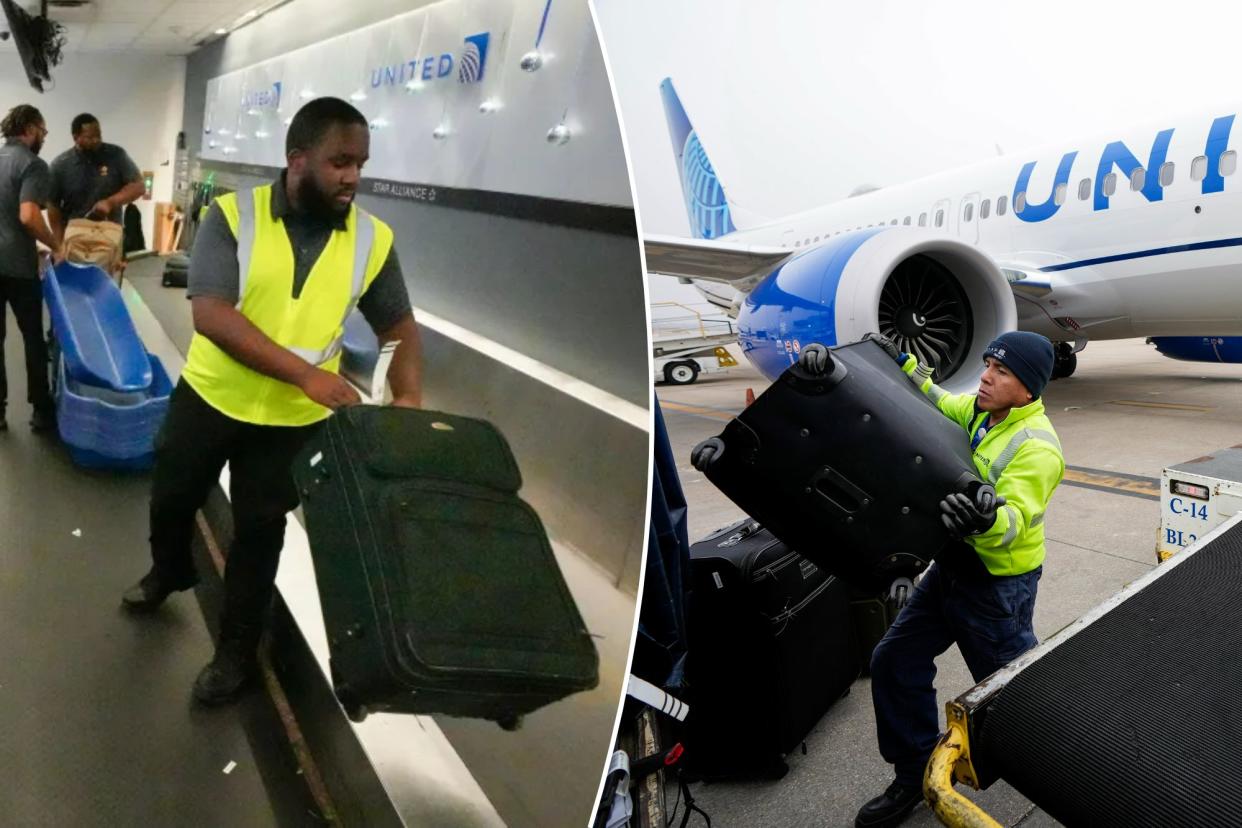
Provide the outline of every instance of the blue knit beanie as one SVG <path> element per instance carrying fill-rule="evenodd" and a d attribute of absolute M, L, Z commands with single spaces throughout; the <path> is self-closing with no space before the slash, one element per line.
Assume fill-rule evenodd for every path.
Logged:
<path fill-rule="evenodd" d="M 1055 360 L 1054 350 L 1051 342 L 1044 336 L 1032 332 L 1012 331 L 1002 334 L 989 344 L 983 354 L 984 358 L 992 357 L 1004 364 L 1022 383 L 1034 398 L 1039 398 L 1051 376 Z"/>

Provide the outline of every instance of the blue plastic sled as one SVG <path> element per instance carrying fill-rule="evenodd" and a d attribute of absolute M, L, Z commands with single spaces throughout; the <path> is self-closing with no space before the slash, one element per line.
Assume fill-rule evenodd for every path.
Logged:
<path fill-rule="evenodd" d="M 154 377 L 151 363 L 126 307 L 120 291 L 106 272 L 94 265 L 80 265 L 64 262 L 48 272 L 43 281 L 43 289 L 54 333 L 64 358 L 67 376 L 78 382 L 123 393 L 143 392 L 150 389 Z"/>

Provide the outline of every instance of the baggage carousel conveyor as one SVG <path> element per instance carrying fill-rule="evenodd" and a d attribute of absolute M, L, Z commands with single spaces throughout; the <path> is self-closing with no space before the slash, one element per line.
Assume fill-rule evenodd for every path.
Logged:
<path fill-rule="evenodd" d="M 995 827 L 999 824 L 952 787 L 955 780 L 982 790 L 1002 778 L 1065 826 L 1242 826 L 1236 781 L 1242 777 L 1242 718 L 1237 713 L 1242 684 L 1242 515 L 1236 516 L 1021 657 L 946 705 L 948 726 L 928 765 L 923 788 L 928 802 L 945 825 Z"/>
<path fill-rule="evenodd" d="M 641 560 L 648 469 L 627 459 L 649 456 L 649 413 L 430 315 L 415 311 L 424 329 L 426 405 L 493 420 L 510 440 L 526 480 L 522 493 L 547 525 L 557 559 L 600 652 L 600 686 L 531 714 L 516 733 L 505 733 L 493 723 L 439 716 L 373 715 L 360 724 L 347 721 L 327 681 L 327 646 L 306 536 L 300 522 L 290 521 L 277 582 L 279 595 L 273 633 L 272 674 L 288 701 L 315 773 L 323 783 L 318 793 L 346 824 L 577 826 L 589 817 L 610 742 L 633 623 L 634 597 Z M 179 373 L 193 328 L 183 290 L 163 288 L 159 280 L 160 259 L 131 263 L 124 294 L 141 335 L 174 375 Z M 226 550 L 230 531 L 226 471 L 204 514 L 204 535 L 210 546 Z M 610 447 L 604 459 L 586 459 L 589 448 Z"/>

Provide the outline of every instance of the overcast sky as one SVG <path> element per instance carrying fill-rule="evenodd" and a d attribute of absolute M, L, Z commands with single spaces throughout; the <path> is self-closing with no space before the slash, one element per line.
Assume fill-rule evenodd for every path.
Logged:
<path fill-rule="evenodd" d="M 1242 100 L 1242 66 L 1233 47 L 1242 32 L 1242 5 L 1213 2 L 1077 2 L 1006 3 L 993 0 L 824 2 L 803 0 L 594 0 L 624 123 L 642 226 L 651 233 L 689 234 L 658 88 L 663 77 L 672 77 L 688 113 L 732 198 L 757 214 L 774 217 L 839 200 L 861 183 L 894 184 L 994 156 L 998 144 L 1006 153 L 1207 107 L 1230 111 Z M 700 301 L 697 293 L 665 277 L 651 277 L 651 300 Z"/>

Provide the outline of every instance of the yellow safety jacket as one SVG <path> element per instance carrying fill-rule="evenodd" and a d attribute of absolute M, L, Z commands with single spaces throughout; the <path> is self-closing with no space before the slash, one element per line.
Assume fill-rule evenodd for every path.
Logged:
<path fill-rule="evenodd" d="M 997 512 L 996 522 L 985 532 L 965 539 L 975 550 L 991 574 L 1000 576 L 1024 574 L 1040 566 L 1045 558 L 1044 517 L 1050 498 L 1063 477 L 1065 465 L 1059 441 L 1040 398 L 1026 405 L 1012 409 L 1004 420 L 990 428 L 972 454 L 978 477 L 991 483 L 1007 502 Z M 975 394 L 951 394 L 932 383 L 929 372 L 911 355 L 901 367 L 946 416 L 965 429 L 968 441 L 990 414 L 977 408 Z"/>
<path fill-rule="evenodd" d="M 342 230 L 334 230 L 307 278 L 299 297 L 293 298 L 294 254 L 282 220 L 271 216 L 272 184 L 253 189 L 227 194 L 216 199 L 237 242 L 239 273 L 238 310 L 273 342 L 325 371 L 338 372 L 345 320 L 384 265 L 394 240 L 390 227 L 353 205 Z M 263 425 L 296 426 L 312 424 L 330 416 L 330 410 L 312 401 L 297 387 L 262 374 L 244 366 L 204 336 L 195 333 L 182 376 L 203 399 L 225 415 L 244 422 Z"/>

